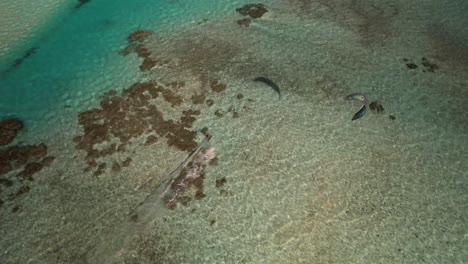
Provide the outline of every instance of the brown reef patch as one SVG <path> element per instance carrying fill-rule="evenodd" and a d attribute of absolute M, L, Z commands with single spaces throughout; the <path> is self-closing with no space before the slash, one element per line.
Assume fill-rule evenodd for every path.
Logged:
<path fill-rule="evenodd" d="M 218 81 L 212 81 L 210 84 L 210 86 L 212 90 L 213 91 L 217 93 L 219 93 L 225 90 L 226 89 L 226 85 L 222 83 L 221 83 Z"/>
<path fill-rule="evenodd" d="M 27 163 L 23 171 L 18 174 L 18 177 L 32 181 L 33 180 L 32 176 L 36 173 L 40 171 L 44 168 L 44 165 L 42 163 L 38 162 L 29 162 L 31 163 Z"/>
<path fill-rule="evenodd" d="M 122 166 L 124 167 L 128 167 L 132 161 L 133 160 L 129 157 L 128 156 L 124 162 L 123 160 Z"/>
<path fill-rule="evenodd" d="M 143 61 L 139 68 L 142 71 L 146 71 L 150 70 L 155 67 L 164 65 L 169 63 L 169 60 L 165 59 L 156 59 L 151 57 L 151 51 L 143 44 L 150 36 L 155 34 L 151 31 L 143 30 L 140 29 L 132 33 L 127 37 L 128 45 L 123 50 L 119 51 L 119 54 L 126 56 L 134 52 L 138 55 L 138 57 L 143 59 Z"/>
<path fill-rule="evenodd" d="M 154 34 L 152 31 L 144 30 L 140 29 L 133 32 L 129 35 L 127 39 L 129 43 L 136 42 L 141 42 L 145 41 L 148 37 Z"/>
<path fill-rule="evenodd" d="M 19 131 L 23 128 L 23 124 L 20 120 L 14 119 L 8 119 L 0 121 L 0 146 L 10 144 L 14 139 Z"/>
<path fill-rule="evenodd" d="M 97 161 L 104 157 L 112 155 L 118 151 L 124 151 L 135 139 L 148 134 L 145 145 L 151 145 L 164 136 L 167 140 L 167 144 L 179 150 L 191 152 L 197 145 L 195 140 L 196 132 L 189 130 L 192 126 L 200 112 L 193 110 L 181 111 L 182 115 L 179 120 L 164 120 L 163 114 L 158 108 L 156 99 L 163 99 L 173 107 L 181 106 L 184 101 L 175 90 L 183 86 L 184 82 L 173 82 L 169 84 L 171 88 L 167 88 L 153 81 L 154 82 L 135 83 L 120 94 L 113 93 L 104 97 L 100 103 L 101 107 L 89 110 L 79 114 L 79 123 L 83 129 L 83 135 L 73 137 L 77 149 L 85 151 L 88 165 L 87 171 L 97 167 Z M 98 167 L 95 172 L 98 176 L 105 171 L 107 167 Z M 124 163 L 120 164 L 124 167 L 129 166 Z"/>
<path fill-rule="evenodd" d="M 262 17 L 264 14 L 268 12 L 268 11 L 264 5 L 262 4 L 247 4 L 242 7 L 243 8 L 238 8 L 235 10 L 241 14 L 241 15 L 245 16 L 249 16 L 254 19 Z"/>
<path fill-rule="evenodd" d="M 20 169 L 29 162 L 38 161 L 47 155 L 47 148 L 45 144 L 40 144 L 38 145 L 14 146 L 4 150 L 0 150 L 0 176 L 5 174 L 13 170 Z"/>
<path fill-rule="evenodd" d="M 205 102 L 205 98 L 206 98 L 204 94 L 200 94 L 196 95 L 193 95 L 191 98 L 192 102 L 195 104 L 203 104 Z"/>
<path fill-rule="evenodd" d="M 145 144 L 147 146 L 151 145 L 157 142 L 158 138 L 154 135 L 151 135 L 147 137 Z"/>
<path fill-rule="evenodd" d="M 31 187 L 27 185 L 27 181 L 24 180 L 33 181 L 33 175 L 40 171 L 45 167 L 50 165 L 55 158 L 51 156 L 47 156 L 47 147 L 44 143 L 38 145 L 13 146 L 3 150 L 0 150 L 0 193 L 7 188 L 17 189 L 16 193 L 10 192 L 10 199 L 12 200 L 29 191 Z M 20 172 L 6 177 L 8 173 L 17 171 L 21 170 Z"/>

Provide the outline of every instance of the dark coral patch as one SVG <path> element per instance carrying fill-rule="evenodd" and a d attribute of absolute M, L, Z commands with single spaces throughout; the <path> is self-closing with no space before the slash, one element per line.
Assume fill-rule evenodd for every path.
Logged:
<path fill-rule="evenodd" d="M 14 199 L 24 194 L 29 192 L 30 191 L 30 187 L 26 185 L 25 185 L 21 187 L 20 187 L 18 191 L 13 195 L 12 194 L 11 198 Z"/>
<path fill-rule="evenodd" d="M 26 164 L 31 161 L 38 161 L 47 155 L 47 148 L 45 144 L 41 144 L 39 145 L 15 146 L 9 148 L 5 150 L 0 150 L 0 175 L 5 174 L 13 170 L 20 168 Z"/>
<path fill-rule="evenodd" d="M 31 163 L 26 164 L 23 171 L 18 174 L 18 176 L 24 179 L 31 180 L 32 180 L 32 176 L 36 173 L 40 171 L 44 168 L 44 165 L 42 163 L 38 162 L 29 162 Z"/>
<path fill-rule="evenodd" d="M 206 103 L 207 106 L 211 106 L 214 105 L 214 100 L 210 99 L 207 99 L 205 103 Z"/>
<path fill-rule="evenodd" d="M 199 94 L 197 95 L 193 95 L 191 98 L 192 102 L 195 104 L 203 104 L 205 101 L 205 95 L 203 94 Z"/>
<path fill-rule="evenodd" d="M 154 135 L 151 135 L 147 137 L 145 144 L 147 146 L 151 145 L 157 142 L 158 138 Z"/>
<path fill-rule="evenodd" d="M 45 166 L 50 166 L 55 159 L 56 158 L 52 156 L 48 156 L 44 158 L 41 161 L 41 163 Z"/>
<path fill-rule="evenodd" d="M 112 166 L 112 172 L 117 173 L 119 173 L 121 171 L 121 167 L 119 163 L 115 162 L 114 162 Z"/>
<path fill-rule="evenodd" d="M 433 72 L 431 73 L 435 72 L 435 70 L 439 69 L 439 66 L 436 64 L 429 61 L 426 57 L 422 57 L 421 62 L 421 63 L 426 69 L 422 71 Z"/>
<path fill-rule="evenodd" d="M 369 106 L 370 110 L 376 112 L 378 112 L 379 113 L 384 111 L 384 109 L 381 103 L 377 101 L 374 101 L 369 104 Z"/>
<path fill-rule="evenodd" d="M 226 89 L 226 85 L 222 83 L 221 83 L 218 81 L 212 81 L 210 84 L 210 86 L 213 92 L 219 93 L 225 90 Z"/>
<path fill-rule="evenodd" d="M 414 69 L 418 68 L 417 64 L 411 62 L 407 62 L 409 63 L 406 63 L 407 68 L 410 69 Z"/>
<path fill-rule="evenodd" d="M 89 166 L 87 171 L 96 167 L 96 161 L 102 158 L 113 154 L 118 151 L 124 151 L 135 139 L 150 133 L 146 140 L 145 145 L 151 145 L 164 136 L 167 140 L 167 144 L 183 151 L 192 151 L 197 145 L 195 140 L 196 132 L 189 130 L 196 120 L 195 116 L 201 113 L 197 110 L 183 110 L 180 120 L 164 120 L 163 114 L 158 108 L 157 98 L 165 100 L 173 107 L 180 106 L 184 100 L 176 91 L 186 83 L 181 82 L 172 82 L 168 84 L 169 89 L 153 81 L 142 83 L 135 83 L 120 94 L 114 93 L 108 94 L 101 100 L 100 107 L 79 114 L 79 122 L 83 129 L 84 134 L 74 138 L 73 141 L 77 144 L 76 148 L 85 151 Z M 96 174 L 100 175 L 104 172 L 105 168 L 97 169 Z"/>
<path fill-rule="evenodd" d="M 128 156 L 124 162 L 123 160 L 122 166 L 124 167 L 128 167 L 132 161 L 133 160 L 129 157 Z"/>
<path fill-rule="evenodd" d="M 20 120 L 16 119 L 6 119 L 8 120 L 4 120 L 0 121 L 0 146 L 9 144 L 13 141 L 19 131 L 23 128 L 23 124 Z"/>
<path fill-rule="evenodd" d="M 245 5 L 241 8 L 237 8 L 236 11 L 245 16 L 249 16 L 252 18 L 259 18 L 263 16 L 264 14 L 268 12 L 268 11 L 264 5 L 262 4 L 248 4 L 246 5 Z"/>
<path fill-rule="evenodd" d="M 144 30 L 140 29 L 133 32 L 129 35 L 127 39 L 129 43 L 136 42 L 141 42 L 145 41 L 148 37 L 154 34 L 152 31 Z"/>
<path fill-rule="evenodd" d="M 142 30 L 137 30 L 129 35 L 127 39 L 129 44 L 128 46 L 119 52 L 121 55 L 126 56 L 133 52 L 135 52 L 139 57 L 143 59 L 143 61 L 139 68 L 142 71 L 146 71 L 150 70 L 155 67 L 164 65 L 169 63 L 169 61 L 165 59 L 159 59 L 151 58 L 151 51 L 143 44 L 148 37 L 154 34 L 152 31 Z"/>
<path fill-rule="evenodd" d="M 224 186 L 225 185 L 227 181 L 225 177 L 218 179 L 216 179 L 215 184 L 216 188 L 220 188 Z"/>

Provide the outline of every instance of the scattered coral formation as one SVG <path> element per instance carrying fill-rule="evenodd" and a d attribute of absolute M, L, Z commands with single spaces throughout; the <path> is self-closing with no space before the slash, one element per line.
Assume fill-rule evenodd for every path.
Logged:
<path fill-rule="evenodd" d="M 79 114 L 79 122 L 83 129 L 84 135 L 73 138 L 78 148 L 87 152 L 88 169 L 97 168 L 96 175 L 103 173 L 106 167 L 98 166 L 97 160 L 119 151 L 125 151 L 129 143 L 134 139 L 147 134 L 145 146 L 153 144 L 161 137 L 166 137 L 168 145 L 183 151 L 192 151 L 197 145 L 195 141 L 196 131 L 189 130 L 196 120 L 195 116 L 199 115 L 201 111 L 189 110 L 181 111 L 182 115 L 178 121 L 170 120 L 164 120 L 162 112 L 158 109 L 155 99 L 161 97 L 173 107 L 180 106 L 184 99 L 173 90 L 184 85 L 184 83 L 172 82 L 169 89 L 155 82 L 147 82 L 143 83 L 135 83 L 120 95 L 115 92 L 109 93 L 101 102 L 101 108 L 90 110 Z M 123 167 L 129 166 L 122 162 Z"/>
<path fill-rule="evenodd" d="M 426 69 L 423 70 L 423 72 L 435 72 L 435 70 L 439 69 L 439 66 L 436 64 L 429 61 L 426 57 L 422 57 L 421 59 L 421 63 Z"/>
<path fill-rule="evenodd" d="M 241 19 L 237 21 L 238 24 L 245 27 L 249 27 L 252 21 L 251 18 L 254 19 L 260 18 L 269 11 L 266 8 L 263 4 L 248 4 L 246 5 L 245 5 L 241 8 L 237 8 L 236 11 L 242 15 L 245 16 L 249 16 L 250 18 L 247 18 Z"/>
<path fill-rule="evenodd" d="M 11 143 L 14 139 L 19 131 L 23 128 L 23 124 L 20 120 L 14 119 L 6 119 L 8 120 L 4 120 L 0 121 L 0 146 L 7 145 Z"/>
<path fill-rule="evenodd" d="M 47 156 L 48 151 L 46 144 L 41 144 L 37 145 L 13 146 L 4 150 L 0 150 L 0 193 L 5 189 L 10 188 L 14 188 L 19 185 L 17 192 L 10 192 L 10 199 L 14 199 L 29 191 L 30 188 L 25 180 L 29 181 L 33 181 L 33 175 L 40 171 L 45 167 L 50 165 L 55 158 L 51 156 Z M 13 173 L 18 170 L 21 170 L 15 175 L 8 176 L 9 173 Z"/>
<path fill-rule="evenodd" d="M 210 85 L 210 86 L 212 90 L 213 91 L 217 93 L 219 93 L 225 90 L 226 89 L 226 85 L 223 84 L 218 81 L 212 81 Z"/>
<path fill-rule="evenodd" d="M 139 57 L 143 59 L 143 63 L 139 66 L 141 71 L 146 71 L 150 70 L 154 67 L 164 65 L 169 63 L 169 60 L 165 59 L 159 60 L 154 59 L 156 58 L 151 58 L 151 51 L 145 47 L 144 43 L 147 39 L 149 37 L 154 34 L 152 31 L 142 30 L 137 30 L 129 35 L 127 38 L 129 44 L 126 48 L 119 52 L 121 55 L 126 56 L 133 52 L 135 52 Z"/>
<path fill-rule="evenodd" d="M 421 60 L 421 65 L 425 68 L 421 70 L 423 71 L 421 72 L 429 72 L 433 73 L 440 68 L 439 67 L 437 64 L 436 64 L 429 61 L 426 57 L 422 57 Z M 415 63 L 406 58 L 403 58 L 404 63 L 405 62 L 408 69 L 417 69 L 418 67 L 419 66 Z"/>
<path fill-rule="evenodd" d="M 38 161 L 47 156 L 47 148 L 45 144 L 41 144 L 39 145 L 15 146 L 9 148 L 5 150 L 0 150 L 0 176 L 5 174 L 9 172 L 20 168 L 30 162 Z"/>
<path fill-rule="evenodd" d="M 246 4 L 248 5 L 244 5 L 242 8 L 238 8 L 235 10 L 241 14 L 241 15 L 245 16 L 249 16 L 254 19 L 262 17 L 264 14 L 268 12 L 268 11 L 264 5 L 262 4 Z"/>
<path fill-rule="evenodd" d="M 153 35 L 153 31 L 143 30 L 140 29 L 133 32 L 129 35 L 127 39 L 129 43 L 140 42 L 142 42 L 146 40 L 149 36 Z"/>

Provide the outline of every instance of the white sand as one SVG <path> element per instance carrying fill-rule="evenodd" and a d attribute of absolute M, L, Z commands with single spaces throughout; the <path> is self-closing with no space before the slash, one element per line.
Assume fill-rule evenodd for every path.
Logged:
<path fill-rule="evenodd" d="M 33 38 L 42 33 L 41 29 L 45 27 L 49 21 L 70 5 L 67 1 L 61 0 L 42 0 L 32 1 L 22 0 L 14 1 L 2 0 L 0 3 L 0 23 L 1 27 L 0 32 L 0 59 L 4 59 L 7 54 L 13 49 L 29 38 Z"/>

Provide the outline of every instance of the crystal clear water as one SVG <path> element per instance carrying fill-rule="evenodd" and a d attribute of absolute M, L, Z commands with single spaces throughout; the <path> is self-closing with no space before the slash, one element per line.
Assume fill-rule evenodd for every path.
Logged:
<path fill-rule="evenodd" d="M 263 1 L 269 12 L 245 28 L 236 22 L 243 17 L 234 10 L 248 1 L 125 1 L 93 0 L 76 9 L 78 2 L 43 0 L 32 4 L 26 1 L 0 1 L 1 18 L 0 47 L 0 118 L 20 118 L 26 126 L 11 145 L 46 143 L 55 160 L 52 165 L 36 174 L 28 193 L 13 199 L 19 185 L 1 189 L 0 224 L 0 263 L 467 263 L 468 179 L 468 57 L 467 4 L 460 0 L 447 4 L 424 1 L 405 2 L 365 1 Z M 122 91 L 134 83 L 149 80 L 186 82 L 178 91 L 184 99 L 180 110 L 195 109 L 201 111 L 191 130 L 209 127 L 219 164 L 205 167 L 204 199 L 195 199 L 172 210 L 165 207 L 161 197 L 187 153 L 171 148 L 163 137 L 154 145 L 145 146 L 145 136 L 138 135 L 125 151 L 102 157 L 97 161 L 109 164 L 131 158 L 130 165 L 117 172 L 109 168 L 99 177 L 86 170 L 86 153 L 76 149 L 72 138 L 83 133 L 77 118 L 79 113 L 99 106 L 104 94 L 111 90 Z M 158 60 L 168 59 L 172 62 L 142 73 L 139 68 L 142 60 L 134 54 L 123 56 L 119 53 L 128 45 L 127 36 L 138 29 L 152 30 L 155 34 L 144 44 Z M 385 109 L 382 113 L 368 109 L 363 119 L 350 121 L 360 106 L 342 100 L 352 92 L 363 92 L 371 102 L 379 101 Z M 281 88 L 281 99 L 265 84 L 251 81 L 258 76 L 270 77 Z M 179 109 L 158 101 L 165 118 L 179 118 Z M 191 104 L 190 97 L 202 93 L 214 102 L 212 106 Z M 221 93 L 208 92 L 211 80 L 219 80 L 228 87 Z M 0 178 L 15 179 L 16 170 Z"/>

